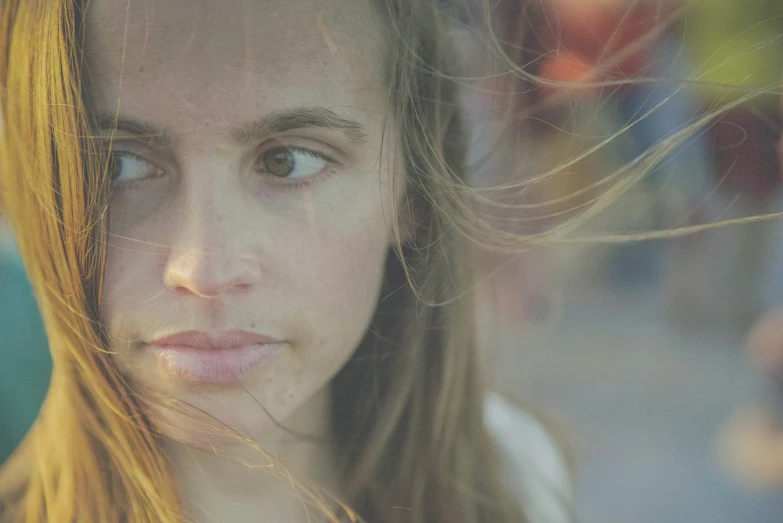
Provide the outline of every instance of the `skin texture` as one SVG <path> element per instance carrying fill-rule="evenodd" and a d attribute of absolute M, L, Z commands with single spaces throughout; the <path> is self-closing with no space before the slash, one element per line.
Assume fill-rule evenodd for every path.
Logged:
<path fill-rule="evenodd" d="M 206 453 L 192 452 L 193 447 L 233 448 L 227 438 L 206 434 L 201 422 L 216 419 L 315 478 L 332 483 L 328 447 L 304 444 L 283 428 L 319 437 L 327 435 L 328 384 L 351 355 L 367 329 L 377 303 L 397 195 L 392 189 L 391 160 L 380 155 L 392 146 L 383 135 L 385 94 L 381 83 L 379 29 L 370 7 L 359 0 L 310 1 L 170 0 L 163 3 L 102 0 L 89 3 L 87 51 L 94 111 L 139 120 L 166 132 L 167 144 L 119 130 L 115 136 L 114 153 L 132 153 L 143 159 L 120 159 L 110 204 L 110 237 L 103 308 L 115 361 L 139 393 L 153 400 L 152 419 L 171 440 L 166 444 L 176 468 L 188 479 L 184 489 L 187 504 L 198 498 L 203 507 L 190 510 L 220 520 L 243 521 L 242 509 L 216 501 L 221 490 L 247 498 L 241 504 L 291 522 L 297 517 L 256 489 L 264 482 Z M 285 343 L 282 352 L 240 382 L 217 386 L 186 382 L 162 371 L 144 344 L 160 336 L 191 330 L 213 333 L 236 329 L 265 334 Z M 236 143 L 234 129 L 275 112 L 320 106 L 361 125 L 361 140 L 334 129 L 304 127 Z M 269 173 L 258 160 L 270 147 L 282 145 L 312 149 L 331 158 L 309 184 L 296 186 Z M 173 409 L 152 391 L 185 403 Z M 200 480 L 193 471 L 206 472 Z"/>

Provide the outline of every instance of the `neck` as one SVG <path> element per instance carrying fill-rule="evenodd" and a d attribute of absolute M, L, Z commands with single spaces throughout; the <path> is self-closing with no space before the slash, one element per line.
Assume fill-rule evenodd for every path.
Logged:
<path fill-rule="evenodd" d="M 329 428 L 329 394 L 327 386 L 289 418 L 281 422 L 285 428 L 275 426 L 254 442 L 262 452 L 248 445 L 234 444 L 213 451 L 193 448 L 176 442 L 166 441 L 163 449 L 169 457 L 180 485 L 185 513 L 190 519 L 199 523 L 246 523 L 264 521 L 306 522 L 323 520 L 318 510 L 307 496 L 308 489 L 320 487 L 327 490 L 328 495 L 339 496 L 340 492 Z M 334 505 L 326 496 L 322 504 L 332 509 Z"/>

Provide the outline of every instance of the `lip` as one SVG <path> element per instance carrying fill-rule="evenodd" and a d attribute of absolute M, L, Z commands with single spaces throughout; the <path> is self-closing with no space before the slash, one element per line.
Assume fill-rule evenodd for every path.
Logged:
<path fill-rule="evenodd" d="M 188 331 L 172 335 L 157 338 L 146 344 L 146 348 L 156 357 L 159 371 L 164 378 L 208 384 L 230 384 L 239 382 L 253 371 L 269 361 L 281 351 L 286 343 L 265 335 L 244 331 L 229 331 L 213 334 L 196 331 Z"/>

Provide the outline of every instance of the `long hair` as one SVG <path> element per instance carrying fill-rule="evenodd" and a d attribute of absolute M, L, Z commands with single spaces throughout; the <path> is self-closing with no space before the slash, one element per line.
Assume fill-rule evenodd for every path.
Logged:
<path fill-rule="evenodd" d="M 398 145 L 408 193 L 398 217 L 408 224 L 395 228 L 395 243 L 389 253 L 383 293 L 368 334 L 332 384 L 333 411 L 332 428 L 347 486 L 344 502 L 364 520 L 381 523 L 523 523 L 520 501 L 510 494 L 494 443 L 483 423 L 483 390 L 476 353 L 471 288 L 474 282 L 467 239 L 474 232 L 488 232 L 475 217 L 464 183 L 466 145 L 454 79 L 455 63 L 442 5 L 422 0 L 373 0 L 386 23 L 388 115 L 396 123 Z M 0 13 L 0 107 L 4 123 L 0 140 L 0 192 L 43 314 L 54 365 L 50 389 L 36 425 L 0 474 L 0 500 L 10 521 L 30 523 L 180 522 L 184 517 L 172 475 L 141 401 L 133 394 L 109 359 L 100 308 L 107 240 L 106 215 L 108 180 L 105 157 L 89 137 L 95 135 L 85 94 L 83 13 L 77 0 L 5 0 Z"/>

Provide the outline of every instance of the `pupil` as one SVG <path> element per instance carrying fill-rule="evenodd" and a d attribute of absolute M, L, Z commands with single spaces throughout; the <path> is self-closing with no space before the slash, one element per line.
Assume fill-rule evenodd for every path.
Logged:
<path fill-rule="evenodd" d="M 270 173 L 280 177 L 285 177 L 290 175 L 294 171 L 295 164 L 292 152 L 286 149 L 273 149 L 264 154 L 264 166 Z"/>

